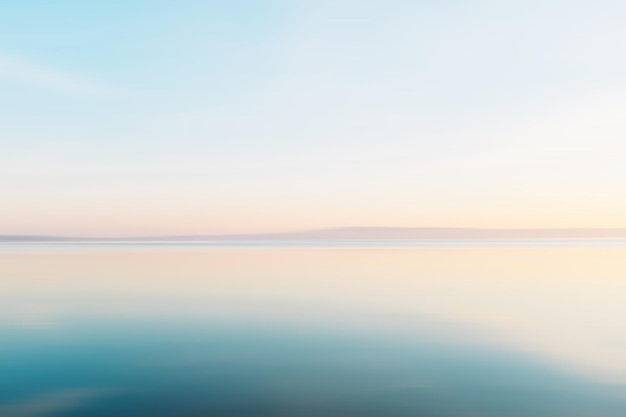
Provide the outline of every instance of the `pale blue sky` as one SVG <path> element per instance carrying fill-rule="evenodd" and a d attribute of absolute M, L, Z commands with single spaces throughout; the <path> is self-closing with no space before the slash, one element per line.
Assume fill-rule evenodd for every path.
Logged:
<path fill-rule="evenodd" d="M 131 0 L 127 1 L 27 0 L 0 3 L 0 233 L 42 233 L 99 235 L 263 231 L 342 226 L 448 226 L 511 227 L 626 226 L 626 144 L 626 58 L 626 3 L 615 1 L 469 1 L 342 0 L 262 1 Z"/>

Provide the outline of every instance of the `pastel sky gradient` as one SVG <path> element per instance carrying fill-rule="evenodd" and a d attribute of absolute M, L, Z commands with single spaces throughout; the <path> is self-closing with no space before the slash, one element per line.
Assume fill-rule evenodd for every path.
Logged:
<path fill-rule="evenodd" d="M 131 0 L 120 1 L 20 0 L 0 4 L 0 234 L 115 235 L 262 232 L 347 226 L 536 227 L 626 227 L 626 1 L 598 0 L 425 1 L 419 0 Z"/>

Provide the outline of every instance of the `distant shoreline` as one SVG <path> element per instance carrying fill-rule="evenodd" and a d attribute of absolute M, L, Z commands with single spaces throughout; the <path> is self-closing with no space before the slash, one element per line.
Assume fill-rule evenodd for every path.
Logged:
<path fill-rule="evenodd" d="M 461 228 L 403 228 L 363 227 L 361 228 L 344 228 L 278 233 L 233 234 L 159 236 L 84 237 L 33 235 L 0 235 L 0 242 L 7 243 L 142 243 L 218 243 L 305 242 L 329 243 L 334 242 L 373 242 L 450 241 L 516 241 L 583 240 L 587 241 L 600 240 L 615 240 L 626 239 L 626 229 L 483 229 Z"/>

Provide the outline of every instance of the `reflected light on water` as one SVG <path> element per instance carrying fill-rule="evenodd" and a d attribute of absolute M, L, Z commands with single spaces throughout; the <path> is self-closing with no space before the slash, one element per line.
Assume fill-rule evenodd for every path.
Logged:
<path fill-rule="evenodd" d="M 421 416 L 617 416 L 626 413 L 622 387 L 626 374 L 623 351 L 626 345 L 625 304 L 626 248 L 319 248 L 163 246 L 129 246 L 4 248 L 0 254 L 0 366 L 1 416 L 97 416 L 104 415 L 197 416 L 394 415 Z"/>

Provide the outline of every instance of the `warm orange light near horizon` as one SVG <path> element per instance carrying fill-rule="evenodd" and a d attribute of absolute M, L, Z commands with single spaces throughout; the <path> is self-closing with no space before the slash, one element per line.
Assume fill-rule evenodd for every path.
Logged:
<path fill-rule="evenodd" d="M 123 207 L 100 206 L 92 207 L 83 204 L 80 209 L 64 208 L 58 211 L 43 205 L 26 210 L 4 211 L 0 224 L 0 234 L 11 235 L 22 235 L 100 236 L 104 237 L 133 236 L 258 233 L 271 233 L 349 227 L 435 227 L 509 229 L 596 228 L 626 228 L 623 211 L 616 209 L 591 211 L 578 208 L 556 207 L 532 210 L 532 206 L 521 204 L 517 207 L 474 207 L 460 203 L 455 207 L 429 207 L 417 204 L 401 207 L 344 206 L 340 207 L 274 207 L 260 203 L 253 207 L 219 208 L 210 206 L 190 207 L 176 207 L 154 204 L 145 206 Z"/>

